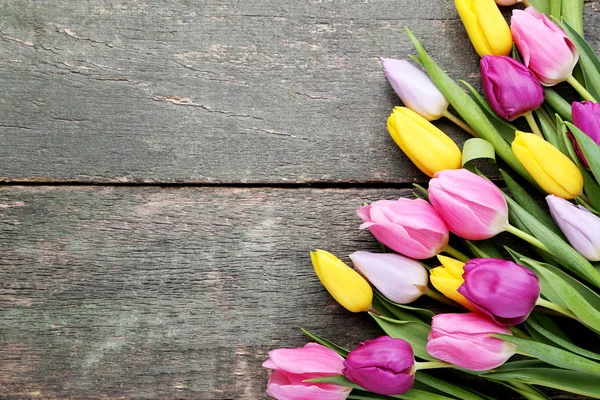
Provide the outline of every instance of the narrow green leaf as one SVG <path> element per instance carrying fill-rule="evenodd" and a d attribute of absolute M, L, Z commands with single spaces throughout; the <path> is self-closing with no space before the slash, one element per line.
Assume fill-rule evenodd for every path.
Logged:
<path fill-rule="evenodd" d="M 495 162 L 495 153 L 494 148 L 491 143 L 486 140 L 479 138 L 473 138 L 466 140 L 463 146 L 462 155 L 462 166 L 465 167 L 465 165 L 477 159 L 484 158 Z"/>
<path fill-rule="evenodd" d="M 533 357 L 558 367 L 572 370 L 600 375 L 600 364 L 596 362 L 560 348 L 537 342 L 508 335 L 498 334 L 492 334 L 488 336 L 494 337 L 513 344 L 517 346 L 518 351 L 522 351 Z"/>
<path fill-rule="evenodd" d="M 458 81 L 469 90 L 475 101 L 485 113 L 489 120 L 500 134 L 508 143 L 512 143 L 515 137 L 515 132 L 518 130 L 515 126 L 506 121 L 496 114 L 483 97 L 475 88 L 467 82 L 463 80 Z"/>
<path fill-rule="evenodd" d="M 432 327 L 423 322 L 417 321 L 399 321 L 370 313 L 371 316 L 388 336 L 395 338 L 401 338 L 411 343 L 415 356 L 427 360 L 434 360 L 434 358 L 429 355 L 425 349 L 427 342 L 427 336 Z"/>
<path fill-rule="evenodd" d="M 409 310 L 394 306 L 393 304 L 378 292 L 374 291 L 374 302 L 377 301 L 390 313 L 387 315 L 382 312 L 382 316 L 394 319 L 404 321 L 420 321 L 420 319 Z M 378 311 L 380 311 L 380 308 L 376 307 L 374 308 Z"/>
<path fill-rule="evenodd" d="M 413 183 L 413 187 L 415 187 L 417 191 L 424 199 L 428 199 L 428 191 L 422 186 L 416 183 Z"/>
<path fill-rule="evenodd" d="M 484 400 L 484 398 L 473 392 L 427 374 L 419 371 L 419 372 L 415 374 L 415 379 L 433 388 L 463 400 Z"/>
<path fill-rule="evenodd" d="M 545 102 L 555 111 L 559 114 L 562 119 L 568 121 L 572 121 L 571 104 L 569 103 L 561 96 L 555 91 L 549 88 L 544 88 L 545 98 Z"/>
<path fill-rule="evenodd" d="M 495 246 L 491 240 L 475 241 L 477 242 L 466 240 L 465 241 L 471 252 L 476 258 L 503 258 L 501 253 Z"/>
<path fill-rule="evenodd" d="M 550 15 L 555 17 L 560 18 L 562 11 L 562 0 L 550 0 Z"/>
<path fill-rule="evenodd" d="M 548 17 L 551 13 L 551 11 L 550 0 L 529 0 L 530 4 L 535 7 L 538 11 L 547 15 Z"/>
<path fill-rule="evenodd" d="M 477 105 L 475 101 L 435 63 L 425 50 L 419 41 L 409 29 L 405 28 L 408 35 L 431 79 L 466 123 L 474 129 L 481 138 L 489 141 L 494 147 L 496 152 L 512 169 L 531 182 L 535 182 L 513 153 L 509 145 L 495 128 L 486 115 Z"/>
<path fill-rule="evenodd" d="M 550 398 L 540 391 L 536 389 L 532 386 L 519 382 L 515 381 L 509 381 L 509 383 L 505 383 L 506 386 L 520 394 L 527 400 L 552 400 Z"/>
<path fill-rule="evenodd" d="M 382 302 L 388 303 L 391 306 L 409 313 L 413 315 L 417 315 L 417 319 L 429 324 L 431 323 L 431 320 L 435 313 L 428 309 L 396 303 L 388 299 L 384 296 L 378 291 L 374 290 L 376 296 L 378 296 Z M 414 318 L 409 320 L 415 320 Z"/>
<path fill-rule="evenodd" d="M 387 306 L 378 296 L 374 294 L 372 303 L 372 307 L 381 315 L 386 317 L 398 319 L 403 320 L 417 320 L 416 317 L 409 313 L 397 315 L 392 312 Z"/>
<path fill-rule="evenodd" d="M 575 31 L 582 37 L 584 36 L 583 27 L 583 14 L 584 0 L 567 0 L 563 5 L 561 11 L 562 17 L 566 22 L 572 26 Z"/>
<path fill-rule="evenodd" d="M 538 276 L 543 276 L 545 280 L 562 299 L 569 310 L 573 312 L 586 326 L 600 333 L 600 308 L 595 307 L 600 301 L 600 296 L 596 295 L 593 291 L 578 282 L 574 287 L 572 278 L 568 281 L 551 270 L 549 265 L 546 265 L 527 258 L 520 259 L 529 266 L 533 268 Z M 587 290 L 588 296 L 584 296 L 580 291 Z M 589 303 L 588 298 L 594 298 L 594 303 Z"/>
<path fill-rule="evenodd" d="M 594 266 L 559 236 L 540 222 L 512 199 L 506 195 L 506 197 L 510 212 L 516 215 L 528 228 L 537 239 L 550 249 L 552 255 L 558 259 L 564 267 L 572 271 L 584 279 L 600 288 L 600 272 L 594 268 Z"/>
<path fill-rule="evenodd" d="M 535 113 L 540 123 L 540 127 L 545 139 L 551 144 L 555 147 L 558 147 L 558 140 L 557 133 L 553 126 L 551 121 L 548 121 L 546 117 L 539 111 L 535 109 Z"/>
<path fill-rule="evenodd" d="M 551 216 L 533 199 L 525 189 L 521 186 L 507 173 L 501 169 L 500 170 L 504 181 L 513 199 L 520 205 L 530 214 L 539 221 L 546 227 L 558 235 L 562 237 L 562 233 L 555 223 Z"/>
<path fill-rule="evenodd" d="M 570 123 L 566 122 L 566 125 L 575 137 L 584 155 L 595 178 L 598 183 L 600 183 L 600 146 L 593 141 L 595 140 L 592 139 L 574 125 Z"/>
<path fill-rule="evenodd" d="M 302 332 L 308 337 L 314 341 L 334 351 L 343 357 L 347 357 L 349 350 L 337 345 L 330 341 L 321 337 L 302 328 L 301 327 Z"/>
<path fill-rule="evenodd" d="M 507 372 L 495 372 L 484 375 L 486 378 L 495 380 L 510 381 L 515 380 L 534 385 L 538 385 L 565 391 L 572 393 L 595 398 L 600 398 L 600 380 L 598 375 L 554 368 L 536 368 L 532 369 L 519 369 Z"/>
<path fill-rule="evenodd" d="M 535 317 L 531 316 L 525 321 L 526 326 L 537 332 L 553 343 L 569 351 L 591 359 L 600 361 L 600 354 L 595 353 L 582 348 L 556 335 L 548 330 L 543 326 L 539 322 Z"/>

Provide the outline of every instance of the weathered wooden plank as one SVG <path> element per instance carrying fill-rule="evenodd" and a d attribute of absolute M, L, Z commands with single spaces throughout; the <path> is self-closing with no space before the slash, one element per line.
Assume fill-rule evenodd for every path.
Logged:
<path fill-rule="evenodd" d="M 353 2 L 343 1 L 196 1 L 178 0 L 64 1 L 0 0 L 0 79 L 5 84 L 0 97 L 0 179 L 9 181 L 194 182 L 297 182 L 312 181 L 409 182 L 425 179 L 395 147 L 384 126 L 388 113 L 398 101 L 382 75 L 378 56 L 404 57 L 413 51 L 402 29 L 405 24 L 415 31 L 435 58 L 456 77 L 478 82 L 478 62 L 450 0 L 417 0 Z M 598 23 L 597 2 L 588 2 L 586 12 L 588 32 L 597 49 Z M 439 124 L 461 143 L 467 136 L 445 123 Z"/>

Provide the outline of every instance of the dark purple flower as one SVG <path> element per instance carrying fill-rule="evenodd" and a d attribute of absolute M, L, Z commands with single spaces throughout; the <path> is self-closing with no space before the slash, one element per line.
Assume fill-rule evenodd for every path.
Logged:
<path fill-rule="evenodd" d="M 526 66 L 511 58 L 503 56 L 486 56 L 480 60 L 483 89 L 489 104 L 498 115 L 507 120 L 511 121 L 522 115 L 539 107 L 545 99 L 543 89 L 538 79 Z"/>

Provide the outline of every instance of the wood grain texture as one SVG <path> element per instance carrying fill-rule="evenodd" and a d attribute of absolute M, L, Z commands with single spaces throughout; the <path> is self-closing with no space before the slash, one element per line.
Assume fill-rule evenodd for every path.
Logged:
<path fill-rule="evenodd" d="M 60 0 L 0 0 L 0 79 L 5 84 L 0 94 L 0 181 L 183 182 L 414 182 L 425 178 L 398 150 L 384 128 L 391 107 L 400 103 L 383 76 L 378 56 L 403 58 L 413 52 L 402 26 L 409 26 L 443 67 L 451 71 L 452 76 L 478 84 L 478 62 L 451 0 L 292 1 L 182 0 L 90 0 L 81 2 Z M 597 2 L 587 2 L 586 23 L 592 44 L 598 49 L 598 21 Z M 438 123 L 460 143 L 468 137 L 445 122 Z"/>

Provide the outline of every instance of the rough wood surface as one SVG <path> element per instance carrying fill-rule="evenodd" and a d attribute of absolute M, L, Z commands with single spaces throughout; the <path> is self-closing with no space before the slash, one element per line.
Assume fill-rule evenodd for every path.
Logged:
<path fill-rule="evenodd" d="M 403 58 L 413 52 L 402 26 L 409 26 L 443 67 L 449 69 L 454 77 L 478 83 L 478 63 L 451 0 L 300 1 L 172 0 L 66 1 L 0 0 L 0 79 L 4 84 L 0 97 L 0 180 L 16 181 L 189 182 L 301 182 L 310 181 L 411 182 L 425 178 L 400 152 L 386 133 L 385 122 L 391 108 L 399 102 L 383 76 L 378 56 Z M 586 27 L 599 27 L 596 1 L 586 4 Z M 461 143 L 467 136 L 443 121 L 439 124 Z M 597 28 L 590 28 L 588 35 L 597 49 Z"/>

